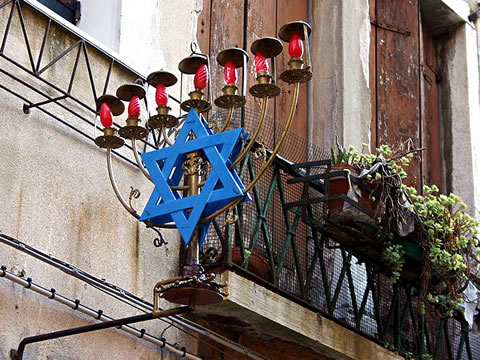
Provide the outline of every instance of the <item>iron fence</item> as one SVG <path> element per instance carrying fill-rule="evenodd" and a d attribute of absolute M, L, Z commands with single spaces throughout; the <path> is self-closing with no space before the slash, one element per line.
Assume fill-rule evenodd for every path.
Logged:
<path fill-rule="evenodd" d="M 460 314 L 450 317 L 443 316 L 436 308 L 428 307 L 424 314 L 419 314 L 417 288 L 403 279 L 393 286 L 382 267 L 364 245 L 357 246 L 336 241 L 331 231 L 324 230 L 326 210 L 320 199 L 325 198 L 324 183 L 318 180 L 330 161 L 315 162 L 319 167 L 307 169 L 284 159 L 289 156 L 300 162 L 327 155 L 293 134 L 289 134 L 284 154 L 274 161 L 274 165 L 251 191 L 252 200 L 234 209 L 239 221 L 231 225 L 226 225 L 224 216 L 217 218 L 203 246 L 203 261 L 209 270 L 229 268 L 307 307 L 368 338 L 403 354 L 410 353 L 417 358 L 429 353 L 434 359 L 476 359 L 480 353 L 480 337 L 471 333 L 466 322 Z M 246 184 L 253 179 L 263 160 L 250 154 L 238 169 Z M 344 234 L 344 239 L 353 239 L 357 243 L 368 236 L 368 228 L 362 233 L 352 229 Z M 275 130 L 267 127 L 261 141 L 267 144 Z M 247 112 L 245 122 L 246 126 L 256 118 L 252 112 Z M 307 186 L 303 186 L 305 178 L 312 179 Z M 302 198 L 316 199 L 317 201 L 301 201 Z"/>

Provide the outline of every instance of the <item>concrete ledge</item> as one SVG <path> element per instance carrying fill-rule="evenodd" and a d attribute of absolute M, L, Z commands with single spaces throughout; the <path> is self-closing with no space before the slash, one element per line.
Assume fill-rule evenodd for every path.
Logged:
<path fill-rule="evenodd" d="M 377 344 L 336 323 L 253 282 L 231 271 L 225 271 L 222 275 L 222 281 L 228 284 L 227 290 L 229 294 L 226 300 L 219 304 L 206 306 L 198 306 L 195 312 L 196 316 L 203 318 L 209 322 L 217 322 L 226 326 L 230 329 L 235 328 L 244 333 L 253 333 L 257 336 L 268 338 L 274 336 L 290 342 L 295 342 L 322 354 L 337 359 L 352 359 L 363 360 L 386 359 L 403 359 Z"/>

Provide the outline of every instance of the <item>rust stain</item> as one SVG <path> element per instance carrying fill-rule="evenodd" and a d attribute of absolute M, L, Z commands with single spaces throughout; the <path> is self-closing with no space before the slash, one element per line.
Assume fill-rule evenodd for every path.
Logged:
<path fill-rule="evenodd" d="M 134 259 L 134 263 L 132 275 L 133 290 L 135 294 L 137 291 L 137 287 L 138 279 L 140 256 L 140 234 L 139 223 L 136 224 L 135 234 L 135 238 Z"/>

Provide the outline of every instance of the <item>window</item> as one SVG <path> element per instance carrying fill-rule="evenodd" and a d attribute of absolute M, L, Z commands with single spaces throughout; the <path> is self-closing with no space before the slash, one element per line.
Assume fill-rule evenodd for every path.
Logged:
<path fill-rule="evenodd" d="M 81 10 L 80 1 L 70 0 L 37 0 L 42 4 L 50 9 L 65 19 L 73 24 L 75 24 L 80 20 L 81 16 Z"/>

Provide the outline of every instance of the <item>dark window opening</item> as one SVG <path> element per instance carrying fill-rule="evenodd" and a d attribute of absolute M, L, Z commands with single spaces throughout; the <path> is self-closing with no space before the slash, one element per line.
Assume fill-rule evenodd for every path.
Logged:
<path fill-rule="evenodd" d="M 73 24 L 75 24 L 80 20 L 81 16 L 81 10 L 80 1 L 70 0 L 37 0 L 42 4 L 50 9 L 65 19 Z"/>

